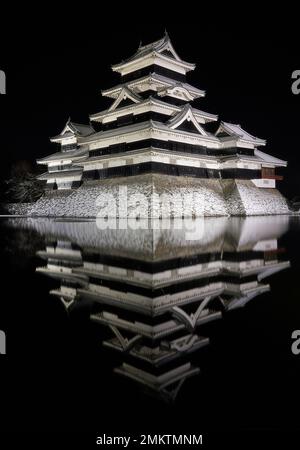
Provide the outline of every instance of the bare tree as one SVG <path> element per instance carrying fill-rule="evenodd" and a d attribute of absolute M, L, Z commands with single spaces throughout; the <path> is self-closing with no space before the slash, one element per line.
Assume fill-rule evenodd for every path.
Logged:
<path fill-rule="evenodd" d="M 19 161 L 12 166 L 11 171 L 10 177 L 5 183 L 7 187 L 6 196 L 9 201 L 22 203 L 27 202 L 33 202 L 40 198 L 43 193 L 43 183 L 37 179 L 30 162 L 25 160 L 23 161 Z"/>

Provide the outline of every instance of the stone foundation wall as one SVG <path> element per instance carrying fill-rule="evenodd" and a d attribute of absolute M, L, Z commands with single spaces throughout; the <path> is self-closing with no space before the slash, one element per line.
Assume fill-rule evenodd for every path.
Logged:
<path fill-rule="evenodd" d="M 33 204 L 31 203 L 10 203 L 4 205 L 4 212 L 8 214 L 15 215 L 28 215 L 28 213 Z"/>
<path fill-rule="evenodd" d="M 250 180 L 248 181 L 237 180 L 235 183 L 245 211 L 245 215 L 255 215 L 278 214 L 285 214 L 289 213 L 289 208 L 286 200 L 283 196 L 277 189 L 271 188 L 257 188 Z"/>
<path fill-rule="evenodd" d="M 195 217 L 208 216 L 288 214 L 289 210 L 286 200 L 276 189 L 257 188 L 250 180 L 231 180 L 203 179 L 151 174 L 127 178 L 118 178 L 86 183 L 74 191 L 69 190 L 46 194 L 35 203 L 26 207 L 28 216 L 64 217 L 127 217 L 138 218 L 155 217 L 159 218 L 172 217 Z"/>

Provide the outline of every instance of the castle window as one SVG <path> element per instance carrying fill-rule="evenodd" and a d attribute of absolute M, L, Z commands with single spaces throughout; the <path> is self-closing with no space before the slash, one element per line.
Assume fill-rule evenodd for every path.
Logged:
<path fill-rule="evenodd" d="M 133 123 L 133 114 L 128 114 L 130 115 L 121 116 L 117 118 L 117 125 L 118 127 L 128 125 Z"/>

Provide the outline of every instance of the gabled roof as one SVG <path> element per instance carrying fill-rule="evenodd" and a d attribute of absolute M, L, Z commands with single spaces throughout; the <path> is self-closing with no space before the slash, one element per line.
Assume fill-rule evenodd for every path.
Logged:
<path fill-rule="evenodd" d="M 252 135 L 243 129 L 241 128 L 240 124 L 234 124 L 222 121 L 218 129 L 215 134 L 217 136 L 222 133 L 226 133 L 228 136 L 257 145 L 265 145 L 266 141 L 262 139 L 256 137 Z M 222 140 L 222 137 L 219 138 Z"/>
<path fill-rule="evenodd" d="M 66 124 L 60 134 L 49 139 L 53 142 L 59 141 L 65 138 L 73 136 L 82 137 L 87 136 L 95 132 L 95 131 L 91 125 L 87 124 L 81 124 L 73 122 L 72 122 L 70 118 L 69 118 Z"/>
<path fill-rule="evenodd" d="M 114 102 L 110 107 L 108 110 L 108 111 L 112 111 L 116 109 L 123 99 L 129 98 L 130 99 L 135 103 L 139 103 L 139 102 L 143 101 L 143 98 L 136 94 L 127 87 L 125 85 L 120 92 L 119 95 Z"/>
<path fill-rule="evenodd" d="M 181 60 L 174 48 L 172 44 L 169 36 L 167 32 L 168 31 L 165 31 L 164 36 L 160 39 L 151 43 L 145 45 L 141 45 L 141 42 L 138 49 L 136 53 L 140 55 L 152 51 L 161 52 L 166 51 L 166 50 L 170 52 L 176 60 L 181 61 Z"/>
<path fill-rule="evenodd" d="M 282 160 L 278 158 L 272 156 L 257 149 L 255 149 L 254 154 L 265 162 L 268 163 L 276 165 L 287 166 L 287 161 Z"/>
<path fill-rule="evenodd" d="M 254 155 L 237 154 L 229 155 L 220 155 L 219 158 L 222 161 L 241 161 L 246 163 L 249 162 L 259 163 L 263 166 L 265 164 L 269 164 L 271 165 L 284 167 L 287 166 L 287 162 L 274 157 L 267 154 L 256 149 L 254 149 Z"/>
<path fill-rule="evenodd" d="M 205 91 L 199 89 L 187 83 L 177 81 L 168 77 L 153 72 L 138 79 L 130 81 L 126 84 L 122 83 L 115 86 L 101 91 L 103 96 L 111 97 L 116 98 L 122 88 L 127 87 L 132 91 L 134 87 L 148 83 L 155 83 L 159 85 L 163 90 L 168 89 L 179 89 L 186 90 L 189 94 L 193 94 L 191 98 L 204 97 L 205 95 Z"/>
<path fill-rule="evenodd" d="M 158 96 L 163 96 L 173 94 L 178 97 L 178 96 L 183 99 L 187 101 L 192 101 L 194 100 L 194 96 L 190 93 L 189 89 L 185 86 L 186 84 L 176 82 L 174 85 L 162 88 L 159 92 L 158 90 Z M 200 93 L 200 96 L 204 96 L 204 92 L 203 90 L 201 95 Z"/>
<path fill-rule="evenodd" d="M 54 161 L 59 160 L 68 160 L 68 159 L 72 160 L 72 161 L 85 155 L 88 154 L 88 147 L 86 146 L 82 146 L 78 148 L 74 150 L 73 150 L 58 152 L 55 153 L 46 157 L 42 158 L 36 160 L 37 164 L 47 164 Z"/>
<path fill-rule="evenodd" d="M 199 132 L 200 134 L 204 136 L 208 136 L 208 134 L 200 124 L 199 124 L 194 115 L 191 106 L 187 103 L 178 114 L 177 114 L 167 122 L 167 124 L 171 129 L 175 129 L 179 127 L 184 121 L 192 122 L 195 127 Z"/>
<path fill-rule="evenodd" d="M 188 63 L 182 60 L 177 53 L 174 48 L 167 32 L 165 32 L 164 37 L 156 41 L 146 45 L 140 45 L 138 49 L 134 54 L 134 55 L 118 64 L 112 65 L 112 71 L 119 71 L 123 67 L 152 54 L 163 57 L 178 63 L 183 66 L 188 70 L 192 70 L 195 68 L 195 64 Z M 162 53 L 164 52 L 168 52 L 167 54 Z"/>
<path fill-rule="evenodd" d="M 131 124 L 120 128 L 116 128 L 107 130 L 103 130 L 96 133 L 81 140 L 82 143 L 96 142 L 100 139 L 104 139 L 116 136 L 123 136 L 126 134 L 145 131 L 163 131 L 168 133 L 173 132 L 177 133 L 190 134 L 189 132 L 175 129 L 173 130 L 166 124 L 152 120 L 148 120 L 143 122 Z M 202 135 L 198 137 L 206 141 L 217 143 L 219 142 L 218 138 L 211 134 L 206 132 L 206 135 Z"/>
<path fill-rule="evenodd" d="M 42 174 L 37 176 L 37 179 L 42 180 L 54 179 L 59 178 L 66 178 L 74 176 L 79 175 L 82 173 L 82 168 L 75 168 L 74 166 L 74 168 L 67 170 L 55 172 L 46 172 Z"/>
<path fill-rule="evenodd" d="M 150 95 L 148 98 L 144 99 L 141 98 L 140 104 L 132 104 L 120 107 L 116 110 L 108 109 L 90 115 L 90 120 L 98 120 L 106 116 L 118 114 L 119 112 L 123 112 L 129 110 L 134 109 L 138 106 L 142 106 L 151 105 L 160 106 L 171 111 L 176 113 L 180 111 L 180 106 L 169 103 L 163 99 L 159 99 L 155 97 Z M 208 122 L 216 121 L 218 120 L 218 116 L 214 114 L 203 111 L 196 108 L 192 108 L 192 111 L 195 117 L 201 118 Z"/>

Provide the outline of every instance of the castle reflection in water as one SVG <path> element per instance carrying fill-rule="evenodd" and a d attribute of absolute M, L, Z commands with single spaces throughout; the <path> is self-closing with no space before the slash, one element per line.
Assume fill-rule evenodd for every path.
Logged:
<path fill-rule="evenodd" d="M 288 229 L 289 217 L 212 218 L 182 221 L 180 225 L 171 229 L 160 229 L 159 225 L 148 229 L 113 229 L 99 230 L 94 221 L 58 221 L 47 219 L 20 219 L 18 226 L 35 230 L 45 237 L 45 248 L 37 252 L 42 261 L 37 272 L 57 279 L 57 288 L 49 292 L 61 301 L 72 317 L 72 311 L 79 306 L 93 303 L 94 307 L 90 320 L 102 327 L 110 328 L 110 336 L 102 344 L 115 352 L 121 353 L 124 362 L 114 369 L 116 373 L 130 379 L 167 400 L 174 400 L 185 379 L 199 374 L 200 368 L 189 361 L 190 355 L 209 344 L 209 338 L 201 332 L 204 324 L 221 319 L 228 311 L 242 307 L 256 297 L 270 290 L 266 278 L 290 266 L 278 244 L 278 240 Z M 187 231 L 198 229 L 191 240 L 187 239 Z"/>

